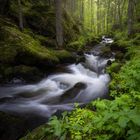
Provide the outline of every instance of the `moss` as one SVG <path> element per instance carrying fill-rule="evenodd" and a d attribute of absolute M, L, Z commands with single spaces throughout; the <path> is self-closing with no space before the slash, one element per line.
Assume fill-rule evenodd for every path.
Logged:
<path fill-rule="evenodd" d="M 126 48 L 131 46 L 132 44 L 131 39 L 130 41 L 126 40 L 118 40 L 117 44 L 118 42 L 118 46 L 123 47 L 121 48 Z"/>
<path fill-rule="evenodd" d="M 72 42 L 67 45 L 67 49 L 70 50 L 74 51 L 75 50 L 80 50 L 78 49 L 82 47 L 82 43 L 78 41 L 73 41 L 75 42 Z"/>
<path fill-rule="evenodd" d="M 71 55 L 73 54 L 65 50 L 56 50 L 54 51 L 53 49 L 53 51 L 55 54 L 59 59 L 61 63 L 74 63 L 76 61 L 76 57 L 73 55 Z"/>
<path fill-rule="evenodd" d="M 0 62 L 3 63 L 14 63 L 15 61 L 16 56 L 17 54 L 17 50 L 15 49 L 16 47 L 12 44 L 7 44 L 9 43 L 5 44 L 5 42 L 0 42 Z"/>
<path fill-rule="evenodd" d="M 71 53 L 65 50 L 57 50 L 53 51 L 57 57 L 61 59 L 69 57 L 72 57 Z"/>
<path fill-rule="evenodd" d="M 57 47 L 56 44 L 56 40 L 54 39 L 49 38 L 51 37 L 47 37 L 40 35 L 35 35 L 35 39 L 39 40 L 41 44 L 41 45 L 46 46 L 50 48 L 56 48 Z"/>
<path fill-rule="evenodd" d="M 111 50 L 109 46 L 105 46 L 101 48 L 101 56 L 106 57 L 110 57 L 111 55 Z"/>
<path fill-rule="evenodd" d="M 45 140 L 46 139 L 45 132 L 44 130 L 47 129 L 47 125 L 43 125 L 33 130 L 32 133 L 28 133 L 28 135 L 25 136 L 26 136 L 20 139 L 20 140 L 39 140 L 40 138 L 41 140 Z M 51 139 L 50 139 L 47 137 L 48 140 L 51 140 Z M 52 140 L 53 140 L 53 139 Z"/>
<path fill-rule="evenodd" d="M 123 39 L 122 40 L 128 39 L 127 38 L 127 32 L 123 31 L 125 32 L 116 31 L 115 33 L 114 31 L 114 37 L 115 41 Z"/>
<path fill-rule="evenodd" d="M 12 80 L 14 78 L 18 78 L 27 82 L 35 82 L 41 80 L 42 76 L 43 78 L 43 74 L 37 67 L 31 66 L 22 65 L 14 66 L 4 65 L 0 65 L 0 72 L 2 80 L 1 82 L 3 82 L 3 83 L 7 81 L 8 82 Z"/>
<path fill-rule="evenodd" d="M 43 75 L 39 70 L 40 69 L 35 68 L 37 67 L 33 67 L 22 65 L 18 65 L 20 66 L 15 66 L 13 69 L 13 71 L 14 77 L 18 77 L 23 79 L 29 82 L 30 81 L 36 81 L 40 80 Z"/>
<path fill-rule="evenodd" d="M 120 52 L 122 51 L 117 51 L 115 55 L 115 58 L 118 60 L 122 61 L 124 57 L 124 53 Z"/>
<path fill-rule="evenodd" d="M 121 67 L 121 64 L 120 64 L 116 62 L 115 62 L 111 64 L 112 65 L 107 68 L 108 73 L 112 74 L 113 73 L 118 73 Z"/>
<path fill-rule="evenodd" d="M 37 59 L 41 61 L 42 60 L 50 61 L 54 61 L 58 62 L 59 61 L 57 57 L 55 56 L 53 52 L 48 50 L 48 49 L 43 46 L 41 46 L 40 42 L 31 37 L 30 35 L 20 32 L 17 28 L 9 27 L 5 26 L 7 27 L 3 27 L 2 31 L 4 32 L 5 36 L 5 42 L 0 42 L 1 46 L 0 47 L 2 53 L 0 53 L 0 61 L 4 62 L 2 63 L 14 61 L 16 56 L 20 53 L 24 53 L 26 55 L 33 57 L 35 57 L 35 61 Z M 21 57 L 20 59 L 22 59 Z M 30 61 L 29 59 L 28 61 Z M 3 34 L 2 35 L 3 37 Z"/>
<path fill-rule="evenodd" d="M 34 71 L 33 67 L 37 67 L 40 69 L 44 70 L 44 66 L 45 67 L 49 65 L 54 65 L 60 63 L 71 62 L 69 63 L 74 62 L 75 59 L 71 53 L 65 50 L 55 50 L 51 48 L 51 45 L 53 46 L 53 42 L 55 45 L 55 41 L 47 37 L 45 37 L 41 35 L 37 35 L 33 33 L 30 29 L 25 29 L 22 33 L 16 26 L 12 26 L 0 24 L 0 64 L 2 67 L 0 70 L 3 78 L 9 79 L 15 76 L 21 77 L 26 80 L 28 81 L 33 76 L 29 76 L 30 74 L 33 75 L 32 73 L 34 73 L 34 78 L 37 79 L 35 75 L 37 75 L 37 77 L 41 77 L 39 76 L 43 74 L 39 72 L 37 73 L 38 70 Z M 50 44 L 51 44 L 49 47 L 46 46 Z"/>
<path fill-rule="evenodd" d="M 73 57 L 68 51 L 64 50 L 55 50 L 48 47 L 42 45 L 45 40 L 48 40 L 46 41 L 49 45 L 48 41 L 51 38 L 44 37 L 40 35 L 36 35 L 31 32 L 30 30 L 26 29 L 22 32 L 16 26 L 12 26 L 0 24 L 0 64 L 3 68 L 0 69 L 1 73 L 1 75 L 8 78 L 8 79 L 15 75 L 15 66 L 20 65 L 25 65 L 26 69 L 29 66 L 33 68 L 34 66 L 39 68 L 42 67 L 42 68 L 45 66 L 58 64 L 60 62 L 64 62 L 68 61 L 69 62 L 71 61 Z M 20 67 L 21 68 L 19 76 L 27 78 L 29 74 L 27 74 L 28 72 L 28 69 L 25 70 L 22 66 L 22 68 Z M 53 41 L 52 41 L 53 43 L 55 42 Z M 31 73 L 29 72 L 32 75 Z"/>
<path fill-rule="evenodd" d="M 84 37 L 82 36 L 81 35 L 78 39 L 78 40 L 70 42 L 67 46 L 66 46 L 68 50 L 69 50 L 76 51 L 74 50 L 78 51 L 83 50 L 86 44 L 86 41 Z"/>

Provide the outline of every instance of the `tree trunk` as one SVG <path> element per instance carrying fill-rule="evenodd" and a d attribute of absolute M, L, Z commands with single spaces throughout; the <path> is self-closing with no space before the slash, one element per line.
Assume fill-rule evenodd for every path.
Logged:
<path fill-rule="evenodd" d="M 97 0 L 97 34 L 99 34 L 101 30 L 101 26 L 100 19 L 101 15 L 100 6 L 100 0 Z"/>
<path fill-rule="evenodd" d="M 55 0 L 56 10 L 56 38 L 57 44 L 59 48 L 63 47 L 63 34 L 62 19 L 62 0 Z"/>
<path fill-rule="evenodd" d="M 132 35 L 133 25 L 133 17 L 134 7 L 133 3 L 134 5 L 133 0 L 129 0 L 128 5 L 128 36 Z"/>
<path fill-rule="evenodd" d="M 24 27 L 23 24 L 23 16 L 22 11 L 21 0 L 18 0 L 19 13 L 19 27 L 21 31 L 22 31 Z"/>

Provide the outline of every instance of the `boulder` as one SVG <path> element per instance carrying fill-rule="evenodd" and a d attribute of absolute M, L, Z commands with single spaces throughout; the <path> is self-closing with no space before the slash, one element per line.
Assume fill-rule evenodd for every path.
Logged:
<path fill-rule="evenodd" d="M 86 85 L 83 83 L 79 83 L 75 84 L 75 86 L 65 92 L 60 98 L 60 102 L 70 101 L 76 97 L 80 91 L 86 88 Z"/>

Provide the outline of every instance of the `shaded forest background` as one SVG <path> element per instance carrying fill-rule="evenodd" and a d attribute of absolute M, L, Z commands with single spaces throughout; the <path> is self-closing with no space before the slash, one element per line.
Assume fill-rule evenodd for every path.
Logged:
<path fill-rule="evenodd" d="M 53 140 L 59 139 L 86 140 L 94 139 L 101 140 L 117 140 L 121 139 L 132 140 L 139 140 L 140 124 L 140 89 L 139 85 L 140 81 L 140 13 L 140 0 L 0 0 L 0 84 L 15 84 L 19 79 L 21 83 L 35 83 L 56 69 L 59 64 L 67 64 L 82 61 L 82 56 L 84 52 L 89 51 L 92 47 L 100 42 L 103 35 L 114 38 L 114 42 L 104 50 L 103 54 L 106 55 L 111 51 L 116 52 L 116 61 L 105 70 L 111 75 L 112 80 L 109 87 L 110 89 L 109 93 L 112 100 L 100 99 L 90 103 L 82 109 L 77 105 L 75 110 L 70 113 L 64 113 L 59 117 L 53 116 L 48 123 L 36 129 L 21 140 L 44 140 L 48 139 Z M 1 128 L 0 126 L 1 137 L 0 139 L 13 140 L 18 139 L 28 131 L 25 126 L 26 122 L 20 118 L 0 112 Z M 77 59 L 77 54 L 79 55 Z M 9 134 L 9 139 L 7 136 Z"/>

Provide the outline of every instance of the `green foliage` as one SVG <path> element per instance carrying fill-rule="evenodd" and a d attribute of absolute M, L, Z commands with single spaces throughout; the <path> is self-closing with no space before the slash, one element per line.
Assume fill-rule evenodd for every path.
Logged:
<path fill-rule="evenodd" d="M 86 33 L 81 33 L 81 36 L 78 37 L 77 40 L 75 40 L 67 44 L 66 48 L 69 50 L 76 51 L 74 50 L 80 51 L 86 49 L 85 46 L 87 44 L 91 45 L 90 44 L 92 45 L 90 46 L 97 45 L 99 42 L 99 37 L 95 37 L 92 33 L 88 33 L 84 34 Z"/>
<path fill-rule="evenodd" d="M 132 40 L 134 45 L 140 45 L 140 41 L 139 43 L 140 38 L 140 34 L 138 33 L 136 34 L 135 35 L 135 36 L 133 40 Z"/>
<path fill-rule="evenodd" d="M 75 51 L 75 50 L 79 51 L 83 49 L 85 46 L 86 42 L 85 38 L 81 37 L 76 41 L 74 41 L 70 43 L 67 45 L 67 49 L 70 50 Z"/>
<path fill-rule="evenodd" d="M 117 42 L 119 44 L 117 45 L 121 47 L 124 48 L 122 47 L 126 48 L 130 46 L 132 46 L 132 42 L 124 39 L 125 40 L 122 39 Z"/>
<path fill-rule="evenodd" d="M 115 94 L 117 93 L 119 95 L 129 92 L 132 90 L 136 91 L 140 91 L 139 85 L 140 81 L 140 76 L 139 78 L 140 72 L 139 73 L 140 65 L 140 59 L 139 55 L 140 51 L 140 47 L 139 46 L 135 46 L 135 47 L 132 48 L 132 46 L 129 50 L 130 55 L 131 53 L 131 61 L 127 61 L 125 65 L 122 67 L 120 72 L 118 73 L 120 74 L 111 73 L 111 74 L 113 78 L 113 79 L 110 84 L 110 89 L 112 93 L 113 96 L 117 96 Z M 111 70 L 114 64 L 109 68 L 109 72 Z"/>
<path fill-rule="evenodd" d="M 136 22 L 133 27 L 134 32 L 136 33 L 140 33 L 140 23 L 138 22 Z M 139 17 L 138 16 L 138 18 L 139 18 Z"/>
<path fill-rule="evenodd" d="M 124 39 L 122 40 L 127 39 L 127 32 L 125 32 L 115 31 L 114 34 L 114 38 L 115 40 L 119 40 Z"/>

